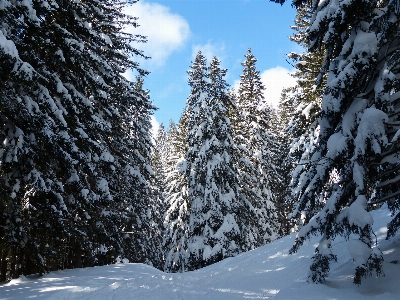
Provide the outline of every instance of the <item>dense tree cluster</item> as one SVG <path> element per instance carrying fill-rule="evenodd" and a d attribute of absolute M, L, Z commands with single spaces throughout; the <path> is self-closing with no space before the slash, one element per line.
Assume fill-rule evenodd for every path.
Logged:
<path fill-rule="evenodd" d="M 121 10 L 127 1 L 42 1 L 5 1 L 0 1 L 0 106 L 1 126 L 0 135 L 2 144 L 0 158 L 0 235 L 1 281 L 23 274 L 27 274 L 57 269 L 97 265 L 115 262 L 118 255 L 132 261 L 145 262 L 150 259 L 146 253 L 157 252 L 147 240 L 152 234 L 149 211 L 151 198 L 149 184 L 152 173 L 150 166 L 150 115 L 154 108 L 140 82 L 131 82 L 121 75 L 130 69 L 146 74 L 129 57 L 142 54 L 130 45 L 136 41 L 142 41 L 142 37 L 123 33 L 124 26 L 136 26 L 135 19 L 124 15 Z"/>
<path fill-rule="evenodd" d="M 374 233 L 371 226 L 373 221 L 369 210 L 386 202 L 393 213 L 393 219 L 388 225 L 388 238 L 397 232 L 400 222 L 398 188 L 399 180 L 398 169 L 399 160 L 398 133 L 399 71 L 400 64 L 399 51 L 400 7 L 398 1 L 331 1 L 294 1 L 294 4 L 308 11 L 305 40 L 310 58 L 322 52 L 324 57 L 318 68 L 318 73 L 314 75 L 315 88 L 302 90 L 302 98 L 316 97 L 322 101 L 315 101 L 318 122 L 308 128 L 315 131 L 292 176 L 293 198 L 295 202 L 293 215 L 304 217 L 304 224 L 298 233 L 296 241 L 291 251 L 296 251 L 311 234 L 319 233 L 322 237 L 315 254 L 311 269 L 310 279 L 315 282 L 322 282 L 329 273 L 329 261 L 336 260 L 331 250 L 331 241 L 338 235 L 343 235 L 349 238 L 348 247 L 356 265 L 354 282 L 359 284 L 362 278 L 373 274 L 382 275 L 382 254 L 375 242 Z M 306 66 L 311 64 L 305 60 L 300 63 Z"/>
<path fill-rule="evenodd" d="M 297 85 L 283 91 L 278 110 L 273 109 L 264 97 L 264 88 L 251 48 L 245 55 L 238 90 L 230 90 L 225 78 L 227 71 L 216 56 L 208 63 L 200 51 L 188 71 L 188 84 L 192 88 L 178 124 L 171 121 L 168 129 L 161 125 L 156 136 L 152 138 L 150 118 L 154 110 L 148 91 L 143 88 L 143 78 L 148 72 L 140 68 L 134 57 L 147 57 L 132 46 L 146 38 L 126 33 L 126 26 L 137 26 L 136 19 L 123 13 L 124 6 L 134 5 L 134 1 L 112 0 L 63 1 L 59 0 L 0 0 L 0 282 L 24 275 L 54 270 L 107 264 L 124 261 L 147 263 L 167 272 L 191 271 L 264 245 L 281 236 L 298 231 L 295 242 L 290 252 L 296 252 L 311 234 L 321 235 L 310 269 L 310 281 L 323 282 L 328 275 L 330 262 L 337 259 L 331 248 L 332 240 L 339 235 L 347 237 L 349 251 L 355 262 L 354 283 L 359 284 L 364 276 L 382 275 L 383 255 L 375 242 L 370 211 L 386 203 L 394 216 L 387 230 L 388 239 L 396 234 L 400 225 L 399 159 L 400 31 L 400 6 L 398 0 L 292 1 L 298 10 L 290 39 L 304 48 L 304 53 L 289 53 L 289 58 L 296 68 Z M 129 70 L 137 74 L 132 82 L 122 75 Z M 271 0 L 283 4 L 286 0 Z"/>
<path fill-rule="evenodd" d="M 228 70 L 220 68 L 220 62 L 215 56 L 207 67 L 205 57 L 199 52 L 189 71 L 189 84 L 192 89 L 178 127 L 172 126 L 169 133 L 175 136 L 170 158 L 167 157 L 166 163 L 170 168 L 167 183 L 167 203 L 168 207 L 165 219 L 164 245 L 166 249 L 166 261 L 164 270 L 169 272 L 193 270 L 266 244 L 278 236 L 278 226 L 271 186 L 275 149 L 273 139 L 267 124 L 276 114 L 263 100 L 263 87 L 260 81 L 259 73 L 255 68 L 256 60 L 249 49 L 245 62 L 238 96 L 227 90 L 228 86 L 224 78 Z M 250 116 L 250 110 L 257 113 Z"/>

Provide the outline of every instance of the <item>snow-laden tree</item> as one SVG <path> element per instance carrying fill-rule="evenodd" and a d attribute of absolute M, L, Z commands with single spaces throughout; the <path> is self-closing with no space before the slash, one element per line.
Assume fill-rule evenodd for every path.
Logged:
<path fill-rule="evenodd" d="M 313 52 L 306 51 L 300 54 L 292 52 L 287 55 L 297 70 L 291 75 L 296 79 L 296 85 L 282 91 L 281 99 L 279 105 L 279 159 L 280 163 L 278 169 L 281 176 L 281 180 L 278 185 L 275 195 L 280 206 L 279 211 L 283 212 L 286 217 L 282 219 L 286 225 L 282 227 L 283 234 L 288 234 L 290 231 L 298 229 L 298 225 L 308 221 L 311 216 L 303 214 L 302 219 L 292 220 L 289 217 L 293 209 L 294 203 L 292 195 L 291 176 L 293 172 L 298 173 L 303 171 L 307 166 L 304 162 L 308 161 L 315 145 L 316 140 L 319 128 L 318 123 L 318 116 L 321 106 L 321 101 L 323 93 L 323 87 L 326 81 L 326 76 L 322 76 L 322 83 L 318 86 L 314 83 L 324 60 L 324 49 Z M 291 27 L 295 31 L 290 40 L 307 50 L 309 43 L 307 38 L 306 31 L 310 23 L 310 16 L 311 12 L 310 3 L 302 7 L 297 7 L 297 12 L 295 20 L 295 26 Z M 315 210 L 321 209 L 320 205 L 316 205 Z"/>
<path fill-rule="evenodd" d="M 162 226 L 164 205 L 159 197 L 153 197 L 154 177 L 154 172 L 151 167 L 151 151 L 153 147 L 151 133 L 150 111 L 154 108 L 150 101 L 149 91 L 143 89 L 143 80 L 140 76 L 134 85 L 134 89 L 137 94 L 141 96 L 142 105 L 133 107 L 130 116 L 130 120 L 131 128 L 128 142 L 125 147 L 129 151 L 125 159 L 129 159 L 129 163 L 124 171 L 128 173 L 123 173 L 125 181 L 119 183 L 118 188 L 127 192 L 124 196 L 124 206 L 117 209 L 124 212 L 122 225 L 124 236 L 124 250 L 121 255 L 127 258 L 132 262 L 137 262 L 150 264 L 158 268 L 162 268 L 163 256 L 161 245 L 162 241 Z"/>
<path fill-rule="evenodd" d="M 163 246 L 165 255 L 164 271 L 169 272 L 183 272 L 188 271 L 188 254 L 187 250 L 190 202 L 188 192 L 188 182 L 185 170 L 181 170 L 185 165 L 186 144 L 185 140 L 186 124 L 185 112 L 177 125 L 171 121 L 167 137 L 170 147 L 169 154 L 167 158 L 166 195 L 166 205 L 167 207 L 164 222 Z"/>
<path fill-rule="evenodd" d="M 188 138 L 189 132 L 196 124 L 197 120 L 191 117 L 199 113 L 197 104 L 199 100 L 208 91 L 208 73 L 205 58 L 200 51 L 197 55 L 188 72 L 188 83 L 191 88 L 191 92 L 188 97 L 186 106 L 183 112 L 177 127 L 171 122 L 168 137 L 171 147 L 171 151 L 168 160 L 167 195 L 167 210 L 164 223 L 165 229 L 163 245 L 165 250 L 165 263 L 164 270 L 168 272 L 183 272 L 199 268 L 196 266 L 192 266 L 189 262 L 190 253 L 188 250 L 189 237 L 193 234 L 189 231 L 191 208 L 191 196 L 189 192 L 189 171 L 187 157 L 186 158 L 189 149 Z"/>
<path fill-rule="evenodd" d="M 15 277 L 22 273 L 42 272 L 52 269 L 79 267 L 87 265 L 111 263 L 120 252 L 125 241 L 121 236 L 127 220 L 132 220 L 132 215 L 127 217 L 127 210 L 133 210 L 148 192 L 147 181 L 149 174 L 148 162 L 150 145 L 149 126 L 149 115 L 154 108 L 147 97 L 122 75 L 127 69 L 134 69 L 144 74 L 137 64 L 129 59 L 132 55 L 143 55 L 132 47 L 131 43 L 142 38 L 123 33 L 124 26 L 136 26 L 135 20 L 121 13 L 125 1 L 97 1 L 93 0 L 71 1 L 52 0 L 12 1 L 0 1 L 0 73 L 1 141 L 1 199 L 0 203 L 1 229 L 2 280 L 7 279 L 4 270 L 10 271 L 10 276 Z M 142 217 L 135 214 L 135 223 Z"/>
<path fill-rule="evenodd" d="M 316 283 L 324 280 L 329 270 L 329 261 L 336 259 L 331 250 L 331 241 L 338 233 L 349 237 L 348 247 L 356 268 L 354 282 L 359 284 L 364 276 L 371 275 L 374 270 L 378 276 L 382 274 L 382 255 L 375 240 L 371 227 L 373 220 L 368 210 L 368 202 L 387 201 L 395 216 L 389 227 L 389 235 L 394 233 L 398 226 L 398 171 L 398 159 L 399 151 L 396 130 L 398 114 L 399 84 L 399 24 L 400 6 L 397 0 L 381 1 L 321 1 L 312 1 L 312 15 L 308 30 L 309 50 L 313 52 L 325 48 L 325 61 L 320 70 L 319 79 L 327 74 L 318 122 L 319 132 L 315 145 L 303 171 L 296 174 L 294 180 L 297 203 L 294 214 L 309 214 L 314 215 L 301 230 L 291 251 L 296 251 L 310 234 L 317 233 L 322 235 L 311 268 L 310 279 Z M 317 204 L 322 204 L 322 209 L 315 210 Z"/>
<path fill-rule="evenodd" d="M 189 111 L 189 121 L 187 141 L 188 149 L 186 156 L 187 170 L 189 178 L 190 216 L 188 249 L 189 253 L 188 268 L 192 270 L 200 268 L 241 252 L 242 245 L 241 232 L 244 225 L 240 215 L 240 204 L 238 200 L 237 177 L 232 158 L 233 154 L 233 147 L 232 130 L 227 116 L 229 107 L 232 103 L 226 92 L 227 83 L 224 78 L 226 73 L 226 69 L 221 69 L 219 60 L 214 56 L 207 71 L 210 81 L 206 86 L 207 90 L 199 89 L 198 97 L 189 97 L 188 101 Z"/>
<path fill-rule="evenodd" d="M 208 90 L 206 59 L 200 51 L 197 55 L 188 72 L 188 83 L 191 88 L 191 92 L 188 97 L 186 106 L 183 112 L 178 125 L 171 123 L 168 135 L 168 140 L 171 146 L 171 151 L 167 161 L 168 166 L 167 187 L 167 210 L 164 223 L 165 230 L 163 243 L 165 251 L 165 261 L 164 270 L 168 272 L 183 272 L 197 268 L 192 266 L 188 262 L 189 257 L 188 246 L 190 234 L 189 229 L 191 206 L 191 196 L 189 193 L 189 173 L 188 164 L 186 156 L 189 148 L 188 141 L 188 131 L 194 128 L 197 120 L 191 117 L 196 113 L 198 113 L 196 105 L 204 93 Z"/>
<path fill-rule="evenodd" d="M 163 209 L 162 210 L 164 213 L 166 206 L 166 187 L 167 165 L 167 160 L 169 156 L 170 150 L 170 146 L 164 124 L 160 124 L 159 128 L 155 137 L 154 138 L 154 147 L 152 155 L 152 168 L 154 172 L 154 180 L 152 184 L 152 197 L 162 204 Z"/>
<path fill-rule="evenodd" d="M 238 172 L 240 200 L 244 203 L 247 212 L 246 221 L 249 231 L 246 237 L 247 249 L 253 249 L 269 242 L 277 237 L 278 228 L 276 212 L 274 204 L 275 200 L 272 190 L 273 182 L 278 179 L 274 158 L 277 148 L 276 139 L 271 130 L 271 122 L 274 117 L 273 109 L 267 104 L 264 98 L 264 87 L 261 81 L 260 73 L 256 68 L 256 59 L 249 48 L 246 59 L 242 64 L 243 68 L 236 101 L 236 105 L 231 111 L 231 116 L 234 133 L 235 150 L 234 155 Z"/>

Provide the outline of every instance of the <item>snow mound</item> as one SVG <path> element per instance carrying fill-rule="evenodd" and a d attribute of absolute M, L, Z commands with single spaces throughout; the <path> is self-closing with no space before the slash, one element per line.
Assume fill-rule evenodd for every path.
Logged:
<path fill-rule="evenodd" d="M 366 278 L 359 287 L 352 283 L 355 266 L 363 262 L 364 256 L 357 249 L 361 245 L 356 241 L 348 242 L 341 238 L 332 241 L 332 252 L 338 256 L 338 262 L 332 265 L 330 276 L 324 284 L 311 284 L 306 282 L 311 259 L 320 237 L 315 237 L 308 242 L 294 255 L 287 255 L 294 241 L 295 235 L 284 237 L 260 248 L 196 271 L 184 273 L 164 273 L 147 265 L 126 263 L 83 269 L 66 270 L 49 273 L 42 277 L 22 277 L 0 287 L 0 299 L 29 299 L 34 298 L 58 300 L 65 299 L 110 299 L 161 300 L 183 299 L 193 300 L 216 299 L 220 300 L 243 299 L 388 299 L 400 299 L 400 286 L 398 282 L 400 271 L 398 264 L 400 260 L 400 236 L 396 236 L 392 240 L 386 241 L 386 225 L 390 219 L 390 213 L 386 208 L 371 213 L 374 219 L 374 229 L 385 260 L 383 267 L 386 276 L 381 278 Z"/>

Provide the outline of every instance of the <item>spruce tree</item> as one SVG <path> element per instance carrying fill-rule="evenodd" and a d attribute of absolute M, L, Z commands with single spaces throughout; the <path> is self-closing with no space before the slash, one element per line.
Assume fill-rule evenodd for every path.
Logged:
<path fill-rule="evenodd" d="M 339 234 L 349 237 L 351 233 L 358 237 L 349 241 L 349 252 L 354 257 L 355 265 L 354 283 L 359 284 L 362 278 L 371 274 L 375 271 L 378 276 L 382 274 L 382 255 L 375 241 L 372 229 L 373 218 L 368 211 L 368 202 L 390 201 L 389 206 L 395 215 L 397 209 L 398 193 L 393 184 L 398 182 L 397 175 L 398 150 L 396 130 L 398 94 L 398 78 L 400 62 L 398 58 L 399 44 L 398 32 L 400 11 L 397 1 L 369 2 L 346 2 L 326 1 L 322 3 L 313 2 L 311 18 L 308 35 L 310 51 L 317 51 L 324 47 L 326 55 L 317 80 L 328 74 L 318 120 L 319 130 L 317 141 L 304 170 L 294 176 L 297 202 L 294 213 L 312 215 L 308 222 L 300 231 L 291 252 L 296 251 L 311 234 L 319 232 L 322 237 L 317 249 L 311 269 L 310 279 L 315 282 L 322 282 L 328 274 L 329 264 L 335 257 L 331 250 L 331 240 Z M 398 226 L 396 214 L 389 228 L 388 234 L 395 232 Z M 322 204 L 322 209 L 315 209 L 318 204 Z"/>
<path fill-rule="evenodd" d="M 170 150 L 170 146 L 168 142 L 167 132 L 165 128 L 164 124 L 160 124 L 157 134 L 154 138 L 154 149 L 152 155 L 152 168 L 154 172 L 154 180 L 152 186 L 153 193 L 152 197 L 156 199 L 163 207 L 162 211 L 164 212 L 166 207 L 166 187 L 167 165 L 167 160 L 169 156 Z"/>
<path fill-rule="evenodd" d="M 236 107 L 232 109 L 235 146 L 235 160 L 238 168 L 239 186 L 239 193 L 241 200 L 247 208 L 248 215 L 245 219 L 248 223 L 247 249 L 253 249 L 269 242 L 277 237 L 278 226 L 276 213 L 274 204 L 275 200 L 272 190 L 273 183 L 277 178 L 274 157 L 277 147 L 275 139 L 271 129 L 271 122 L 274 117 L 273 109 L 267 104 L 264 98 L 264 87 L 261 81 L 260 74 L 255 65 L 257 60 L 248 48 L 246 59 L 242 64 L 243 71 L 239 85 L 238 95 L 236 101 Z"/>
<path fill-rule="evenodd" d="M 155 252 L 147 254 L 152 265 L 162 270 L 164 266 L 164 250 L 162 246 L 164 230 L 164 216 L 168 206 L 166 201 L 167 195 L 166 193 L 167 161 L 170 150 L 170 146 L 167 139 L 167 133 L 165 129 L 164 124 L 160 124 L 159 128 L 155 137 L 154 138 L 154 147 L 152 153 L 152 169 L 154 172 L 151 183 L 151 195 L 149 203 L 149 213 L 147 217 L 152 229 L 153 235 L 150 239 L 152 239 L 153 248 Z"/>
<path fill-rule="evenodd" d="M 197 119 L 191 117 L 199 113 L 198 108 L 199 99 L 204 96 L 208 89 L 208 83 L 207 81 L 208 75 L 205 58 L 200 51 L 197 55 L 188 72 L 188 83 L 191 88 L 191 92 L 187 100 L 186 106 L 183 112 L 178 125 L 171 123 L 168 135 L 168 140 L 171 146 L 171 151 L 167 161 L 168 168 L 167 185 L 167 210 L 164 223 L 165 228 L 163 245 L 165 250 L 165 261 L 164 270 L 167 272 L 183 272 L 196 269 L 199 266 L 193 266 L 189 261 L 190 252 L 188 248 L 189 246 L 189 239 L 192 234 L 189 229 L 191 221 L 190 215 L 192 206 L 190 190 L 190 181 L 189 177 L 190 171 L 187 155 L 190 146 L 188 142 L 189 131 L 196 128 Z"/>
<path fill-rule="evenodd" d="M 300 54 L 292 52 L 287 55 L 296 70 L 292 75 L 296 80 L 296 85 L 282 91 L 281 99 L 279 105 L 279 127 L 278 131 L 280 150 L 279 160 L 281 163 L 278 168 L 281 180 L 276 189 L 277 203 L 281 204 L 279 210 L 283 213 L 285 217 L 281 219 L 285 224 L 282 228 L 282 233 L 287 234 L 294 230 L 296 230 L 311 218 L 313 214 L 302 215 L 301 219 L 297 218 L 291 218 L 291 213 L 294 207 L 294 201 L 292 195 L 293 189 L 296 187 L 291 185 L 291 178 L 293 174 L 297 174 L 306 168 L 307 164 L 316 142 L 319 128 L 318 123 L 318 115 L 320 110 L 323 93 L 323 87 L 326 82 L 326 75 L 322 76 L 322 81 L 318 86 L 315 84 L 316 78 L 324 62 L 325 53 L 324 48 L 314 52 L 308 52 L 309 40 L 307 39 L 306 30 L 310 24 L 311 10 L 310 4 L 307 4 L 302 7 L 297 7 L 297 12 L 294 26 L 292 28 L 295 32 L 289 39 L 304 48 L 305 52 Z M 315 209 L 318 210 L 321 205 L 316 205 Z"/>
<path fill-rule="evenodd" d="M 167 203 L 168 207 L 164 223 L 165 229 L 163 245 L 165 249 L 165 263 L 164 270 L 168 272 L 183 272 L 199 268 L 199 266 L 194 266 L 189 261 L 190 252 L 188 248 L 189 246 L 189 238 L 194 234 L 190 231 L 192 200 L 189 192 L 190 184 L 189 176 L 190 170 L 187 155 L 190 148 L 188 141 L 189 132 L 198 126 L 196 126 L 197 119 L 191 117 L 199 113 L 198 101 L 208 91 L 208 74 L 205 58 L 200 51 L 197 55 L 188 72 L 188 83 L 191 88 L 191 92 L 187 100 L 187 103 L 177 127 L 171 122 L 168 136 L 171 146 L 171 151 L 168 161 L 167 194 L 168 194 Z"/>
<path fill-rule="evenodd" d="M 132 127 L 130 133 L 127 147 L 129 163 L 125 168 L 124 179 L 127 181 L 120 183 L 118 187 L 126 189 L 127 193 L 124 197 L 125 200 L 123 210 L 127 213 L 123 220 L 124 232 L 130 232 L 130 234 L 125 234 L 123 257 L 128 258 L 130 262 L 134 262 L 150 264 L 161 269 L 163 259 L 161 246 L 162 234 L 163 204 L 158 197 L 154 197 L 154 189 L 155 174 L 151 167 L 151 158 L 153 146 L 151 131 L 150 113 L 154 108 L 150 101 L 149 91 L 143 89 L 143 77 L 138 77 L 136 82 L 133 84 L 134 90 L 143 104 L 142 106 L 133 106 L 131 112 L 129 122 Z"/>
<path fill-rule="evenodd" d="M 163 245 L 165 254 L 165 258 L 164 271 L 169 272 L 183 272 L 188 271 L 188 253 L 187 251 L 190 204 L 188 192 L 188 182 L 186 174 L 185 161 L 186 148 L 185 135 L 186 130 L 185 121 L 184 113 L 176 127 L 175 123 L 171 122 L 167 136 L 170 148 L 169 154 L 167 158 L 166 195 L 166 202 L 167 208 L 165 216 L 164 225 Z"/>
<path fill-rule="evenodd" d="M 201 86 L 201 80 L 190 80 L 197 85 L 192 88 L 195 93 L 188 99 L 189 113 L 189 129 L 187 139 L 188 150 L 186 157 L 189 180 L 190 214 L 188 249 L 189 253 L 188 268 L 193 270 L 219 261 L 226 257 L 233 256 L 241 252 L 241 231 L 244 225 L 240 215 L 240 204 L 238 200 L 237 181 L 236 173 L 232 158 L 233 150 L 232 130 L 227 116 L 229 107 L 232 103 L 226 92 L 227 83 L 224 78 L 226 70 L 220 68 L 220 61 L 214 57 L 211 62 L 207 72 L 211 82 L 205 86 Z M 195 61 L 203 61 L 201 53 L 199 53 Z M 192 74 L 199 74 L 198 70 L 193 69 Z M 199 64 L 199 69 L 203 69 L 204 64 Z"/>
<path fill-rule="evenodd" d="M 154 109 L 147 96 L 121 75 L 129 68 L 145 74 L 129 57 L 142 54 L 131 46 L 132 42 L 142 39 L 123 33 L 124 26 L 136 26 L 135 19 L 125 16 L 122 12 L 123 1 L 34 1 L 2 1 L 0 7 L 0 55 L 2 63 L 0 67 L 0 102 L 2 122 L 1 138 L 4 146 L 1 151 L 1 230 L 2 280 L 7 280 L 4 270 L 10 271 L 10 276 L 97 264 L 111 263 L 122 250 L 125 241 L 122 234 L 127 218 L 125 208 L 132 208 L 147 194 L 148 156 L 145 152 L 149 147 L 149 115 Z"/>

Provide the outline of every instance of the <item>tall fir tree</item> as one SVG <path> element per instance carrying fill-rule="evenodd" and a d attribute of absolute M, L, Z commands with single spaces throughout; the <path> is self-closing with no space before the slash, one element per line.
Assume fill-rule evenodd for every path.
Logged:
<path fill-rule="evenodd" d="M 398 93 L 398 81 L 400 61 L 398 55 L 400 42 L 398 37 L 400 9 L 398 1 L 361 1 L 343 2 L 329 1 L 312 3 L 312 14 L 308 34 L 310 51 L 317 51 L 324 47 L 326 55 L 316 82 L 328 73 L 318 121 L 319 131 L 317 141 L 303 172 L 299 172 L 293 179 L 296 186 L 297 205 L 294 212 L 298 214 L 305 213 L 313 216 L 301 230 L 291 251 L 296 251 L 311 234 L 319 232 L 322 236 L 316 251 L 311 269 L 310 279 L 315 282 L 322 282 L 329 273 L 329 262 L 336 258 L 331 250 L 331 240 L 339 234 L 349 237 L 352 232 L 358 239 L 349 240 L 349 251 L 356 264 L 354 283 L 359 284 L 362 278 L 371 274 L 375 271 L 378 276 L 382 274 L 382 254 L 375 243 L 372 228 L 373 219 L 368 210 L 368 201 L 387 201 L 394 214 L 394 219 L 389 225 L 388 235 L 394 234 L 398 226 L 398 189 L 394 188 L 397 183 L 398 146 L 396 133 Z M 322 209 L 316 209 L 317 203 L 322 203 Z"/>
<path fill-rule="evenodd" d="M 188 72 L 188 83 L 191 88 L 191 92 L 187 100 L 187 103 L 177 127 L 171 122 L 168 136 L 171 146 L 171 151 L 168 161 L 167 194 L 167 210 L 164 223 L 165 230 L 163 243 L 165 251 L 165 261 L 164 270 L 168 272 L 183 272 L 196 269 L 189 262 L 190 252 L 188 248 L 191 233 L 189 228 L 190 224 L 190 215 L 192 206 L 189 188 L 190 184 L 189 179 L 189 170 L 186 156 L 190 147 L 187 139 L 189 130 L 194 128 L 197 120 L 190 118 L 194 113 L 198 113 L 196 105 L 201 97 L 208 91 L 208 83 L 207 81 L 208 75 L 205 58 L 200 51 L 197 55 Z"/>
<path fill-rule="evenodd" d="M 221 260 L 226 257 L 233 256 L 241 252 L 241 232 L 244 225 L 240 217 L 240 204 L 238 200 L 236 171 L 232 160 L 233 150 L 232 130 L 227 116 L 229 107 L 232 103 L 226 92 L 227 83 L 224 78 L 226 70 L 220 68 L 220 61 L 214 57 L 211 62 L 208 72 L 210 81 L 205 87 L 201 86 L 202 80 L 189 80 L 197 85 L 192 87 L 192 94 L 188 100 L 189 121 L 187 141 L 188 151 L 186 155 L 187 169 L 189 179 L 190 215 L 188 250 L 189 254 L 188 265 L 189 270 L 197 269 Z M 196 61 L 205 61 L 201 53 L 196 56 Z M 200 63 L 198 68 L 204 71 L 204 63 Z M 199 74 L 198 70 L 194 69 L 192 74 Z"/>
<path fill-rule="evenodd" d="M 149 91 L 143 89 L 143 77 L 139 76 L 134 84 L 134 89 L 137 94 L 141 96 L 143 106 L 136 107 L 132 107 L 130 118 L 130 123 L 132 127 L 128 142 L 126 146 L 129 154 L 129 163 L 125 168 L 125 177 L 127 181 L 119 183 L 119 188 L 123 187 L 127 189 L 128 193 L 124 195 L 126 200 L 124 204 L 126 214 L 123 225 L 125 232 L 124 250 L 121 255 L 133 262 L 146 263 L 154 266 L 158 268 L 162 268 L 163 258 L 163 252 L 161 247 L 162 237 L 163 204 L 160 198 L 154 196 L 154 189 L 155 175 L 151 166 L 151 162 L 153 145 L 151 133 L 150 110 L 155 109 L 150 101 Z"/>
<path fill-rule="evenodd" d="M 187 149 L 185 140 L 186 124 L 185 112 L 183 114 L 177 126 L 172 121 L 170 124 L 167 139 L 170 146 L 170 151 L 167 160 L 166 195 L 166 202 L 167 208 L 164 221 L 164 227 L 163 244 L 165 255 L 164 271 L 169 272 L 183 272 L 188 271 L 188 251 L 187 251 L 190 204 L 188 192 L 188 182 L 185 170 L 185 156 Z"/>
<path fill-rule="evenodd" d="M 162 205 L 162 212 L 165 212 L 166 206 L 166 186 L 167 166 L 167 162 L 170 152 L 171 147 L 168 140 L 167 132 L 165 128 L 164 124 L 160 124 L 157 134 L 154 138 L 154 147 L 152 155 L 152 168 L 154 172 L 154 180 L 152 184 L 153 193 L 153 197 Z"/>
<path fill-rule="evenodd" d="M 249 230 L 247 237 L 247 249 L 253 249 L 269 242 L 277 237 L 278 227 L 274 196 L 272 190 L 274 181 L 278 179 L 276 170 L 274 157 L 277 147 L 276 141 L 271 129 L 271 122 L 274 117 L 273 109 L 267 103 L 264 98 L 264 87 L 261 81 L 260 72 L 256 70 L 256 59 L 249 48 L 246 59 L 242 64 L 243 68 L 235 107 L 232 110 L 235 147 L 235 160 L 237 165 L 239 181 L 239 193 L 241 200 L 245 205 L 248 215 L 246 219 Z"/>
<path fill-rule="evenodd" d="M 4 0 L 0 6 L 0 55 L 2 63 L 0 67 L 0 101 L 2 125 L 1 174 L 0 228 L 2 265 L 1 269 L 1 281 L 23 274 L 113 262 L 118 254 L 122 254 L 125 241 L 121 233 L 128 217 L 124 208 L 132 208 L 147 194 L 148 156 L 144 151 L 149 148 L 149 116 L 154 109 L 148 98 L 121 74 L 130 68 L 145 74 L 129 57 L 142 54 L 130 45 L 141 38 L 122 33 L 125 26 L 137 26 L 135 19 L 125 16 L 122 12 L 123 6 L 128 4 L 121 1 L 11 1 Z"/>
<path fill-rule="evenodd" d="M 319 129 L 318 122 L 318 115 L 320 110 L 323 93 L 323 87 L 326 82 L 326 74 L 322 78 L 322 82 L 318 85 L 315 84 L 316 78 L 324 62 L 325 53 L 323 46 L 320 50 L 313 52 L 306 51 L 300 54 L 292 52 L 288 54 L 288 58 L 297 69 L 292 75 L 296 80 L 296 85 L 282 91 L 281 98 L 279 105 L 279 127 L 278 131 L 280 152 L 279 159 L 281 162 L 278 169 L 281 179 L 276 189 L 277 202 L 280 203 L 285 218 L 282 219 L 285 224 L 282 228 L 282 234 L 288 234 L 294 230 L 298 230 L 302 225 L 309 220 L 312 214 L 302 215 L 301 218 L 291 218 L 291 212 L 293 211 L 294 205 L 292 194 L 294 187 L 291 180 L 293 174 L 297 174 L 306 168 L 307 164 L 305 162 L 309 160 L 317 139 Z M 306 50 L 309 46 L 306 31 L 310 24 L 311 12 L 310 3 L 306 3 L 303 7 L 297 7 L 297 12 L 295 20 L 295 25 L 291 27 L 295 32 L 289 39 Z M 320 205 L 316 205 L 315 210 L 321 209 Z"/>
<path fill-rule="evenodd" d="M 182 272 L 198 268 L 198 266 L 193 266 L 189 261 L 190 253 L 189 248 L 189 239 L 192 234 L 189 229 L 191 220 L 190 216 L 192 207 L 191 196 L 189 191 L 190 187 L 188 162 L 186 157 L 190 147 L 188 140 L 189 131 L 195 127 L 197 120 L 191 117 L 196 113 L 199 113 L 197 105 L 200 99 L 208 90 L 208 74 L 205 58 L 200 51 L 197 55 L 188 72 L 188 83 L 191 88 L 191 92 L 187 100 L 187 103 L 179 122 L 178 127 L 174 126 L 170 126 L 169 138 L 172 148 L 171 155 L 168 160 L 169 168 L 169 175 L 167 179 L 168 185 L 168 208 L 165 219 L 165 226 L 164 243 L 166 260 L 164 270 L 170 272 Z"/>

